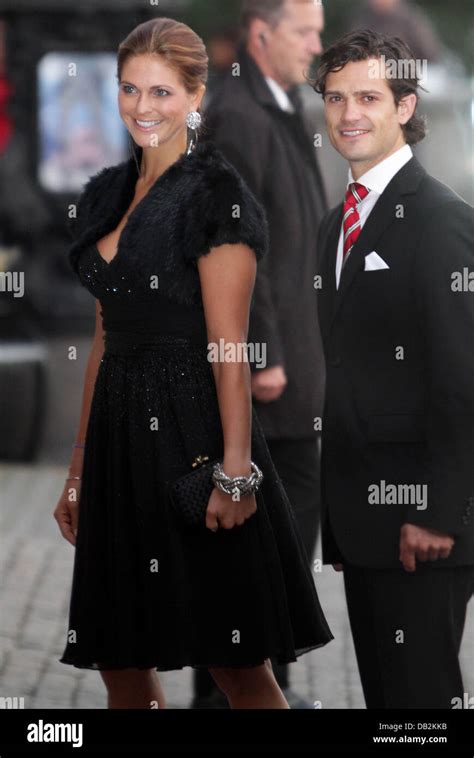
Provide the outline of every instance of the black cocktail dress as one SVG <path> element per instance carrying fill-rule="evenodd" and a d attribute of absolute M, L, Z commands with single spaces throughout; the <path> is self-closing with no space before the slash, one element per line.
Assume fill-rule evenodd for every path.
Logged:
<path fill-rule="evenodd" d="M 195 258 L 217 245 L 241 241 L 253 246 L 258 259 L 267 249 L 266 227 L 262 209 L 239 176 L 212 145 L 198 146 L 190 156 L 182 156 L 163 175 L 134 210 L 120 238 L 117 254 L 109 264 L 101 256 L 94 242 L 116 227 L 132 200 L 136 170 L 132 160 L 104 170 L 90 180 L 80 199 L 70 259 L 81 283 L 100 301 L 105 335 L 105 349 L 97 374 L 86 437 L 67 640 L 60 662 L 91 669 L 153 668 L 167 671 L 184 667 L 254 666 L 271 657 L 281 663 L 294 661 L 303 653 L 326 644 L 333 638 L 319 603 L 310 566 L 288 498 L 272 462 L 256 413 L 252 408 L 252 457 L 265 475 L 256 497 L 257 510 L 244 524 L 230 529 L 182 531 L 170 504 L 168 486 L 176 478 L 189 472 L 196 455 L 223 458 L 223 439 L 212 363 L 208 361 L 206 325 Z M 242 211 L 230 220 L 225 213 L 228 201 Z"/>

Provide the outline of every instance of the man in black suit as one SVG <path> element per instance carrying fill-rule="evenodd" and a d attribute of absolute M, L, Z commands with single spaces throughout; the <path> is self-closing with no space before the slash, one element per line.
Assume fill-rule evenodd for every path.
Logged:
<path fill-rule="evenodd" d="M 323 561 L 343 570 L 348 611 L 367 708 L 453 708 L 466 701 L 458 658 L 467 605 L 474 586 L 474 254 L 474 210 L 448 187 L 426 174 L 409 147 L 424 137 L 424 122 L 416 114 L 419 81 L 411 52 L 400 39 L 356 29 L 331 46 L 323 55 L 312 87 L 323 95 L 328 133 L 334 148 L 350 162 L 346 200 L 324 217 L 317 247 L 320 257 L 315 283 L 327 369 L 325 406 L 322 429 Z"/>

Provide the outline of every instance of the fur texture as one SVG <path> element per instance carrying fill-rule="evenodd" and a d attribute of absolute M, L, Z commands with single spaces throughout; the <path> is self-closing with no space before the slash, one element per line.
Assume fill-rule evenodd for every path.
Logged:
<path fill-rule="evenodd" d="M 135 208 L 121 234 L 116 255 L 112 263 L 113 270 L 132 279 L 146 293 L 150 275 L 159 275 L 160 292 L 174 301 L 189 305 L 200 305 L 200 285 L 196 259 L 214 247 L 228 243 L 244 243 L 253 249 L 258 260 L 268 251 L 268 226 L 264 210 L 242 178 L 211 141 L 198 145 L 190 156 L 183 155 L 163 173 Z M 69 220 L 74 241 L 69 251 L 69 260 L 84 286 L 91 286 L 81 270 L 81 255 L 86 247 L 95 243 L 118 225 L 133 200 L 137 175 L 135 162 L 132 156 L 128 161 L 103 169 L 88 180 L 78 200 L 76 217 Z M 140 162 L 141 148 L 136 154 Z"/>

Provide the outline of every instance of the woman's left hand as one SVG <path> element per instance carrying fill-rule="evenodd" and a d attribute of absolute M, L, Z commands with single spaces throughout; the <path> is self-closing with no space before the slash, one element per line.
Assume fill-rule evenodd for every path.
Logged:
<path fill-rule="evenodd" d="M 222 492 L 218 488 L 214 488 L 210 497 L 206 513 L 206 527 L 214 531 L 218 528 L 230 529 L 237 525 L 241 525 L 256 512 L 257 507 L 255 494 L 243 496 L 238 500 L 233 500 L 232 496 Z"/>

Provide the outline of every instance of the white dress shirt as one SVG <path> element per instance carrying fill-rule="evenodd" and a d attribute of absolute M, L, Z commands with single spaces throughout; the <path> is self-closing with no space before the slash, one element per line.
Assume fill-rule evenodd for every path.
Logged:
<path fill-rule="evenodd" d="M 356 181 L 371 190 L 357 207 L 360 218 L 360 228 L 362 229 L 367 219 L 378 199 L 395 175 L 413 156 L 412 150 L 407 143 L 404 146 L 369 170 Z M 341 229 L 338 246 L 336 264 L 336 287 L 339 288 L 343 256 L 343 225 L 341 225 Z M 348 176 L 348 181 L 346 189 L 355 181 L 353 177 L 351 169 L 349 169 Z"/>
<path fill-rule="evenodd" d="M 279 106 L 284 110 L 288 112 L 294 112 L 294 107 L 285 91 L 273 78 L 266 76 L 265 79 L 275 98 Z"/>

